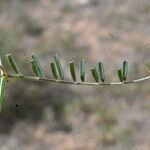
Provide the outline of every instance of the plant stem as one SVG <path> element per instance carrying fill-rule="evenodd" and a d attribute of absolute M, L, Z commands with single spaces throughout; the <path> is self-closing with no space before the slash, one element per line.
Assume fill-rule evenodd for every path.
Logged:
<path fill-rule="evenodd" d="M 59 80 L 44 78 L 39 77 L 27 76 L 21 76 L 13 74 L 7 74 L 7 77 L 10 78 L 22 79 L 27 80 L 36 81 L 40 81 L 51 82 L 65 84 L 77 85 L 90 86 L 101 86 L 116 85 L 120 85 L 131 84 L 140 82 L 145 81 L 150 79 L 150 76 L 145 77 L 129 81 L 123 82 L 118 82 L 104 83 L 100 83 L 84 82 L 76 82 L 63 80 Z"/>
<path fill-rule="evenodd" d="M 7 77 L 5 76 L 1 76 L 0 81 L 0 114 L 1 112 L 3 103 L 4 95 L 4 90 Z"/>

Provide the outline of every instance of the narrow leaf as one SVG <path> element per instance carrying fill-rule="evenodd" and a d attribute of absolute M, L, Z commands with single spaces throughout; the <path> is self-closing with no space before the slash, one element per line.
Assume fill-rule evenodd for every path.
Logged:
<path fill-rule="evenodd" d="M 3 104 L 4 94 L 4 90 L 6 82 L 6 77 L 4 76 L 3 75 L 0 79 L 0 114 L 2 109 Z"/>
<path fill-rule="evenodd" d="M 105 80 L 104 67 L 103 63 L 101 62 L 100 61 L 98 66 L 99 72 L 99 76 L 102 82 L 106 81 Z"/>
<path fill-rule="evenodd" d="M 57 79 L 58 79 L 57 73 L 56 66 L 54 62 L 51 62 L 50 64 L 52 73 L 54 78 Z"/>
<path fill-rule="evenodd" d="M 120 81 L 123 82 L 123 78 L 122 71 L 121 69 L 118 69 L 118 76 Z"/>
<path fill-rule="evenodd" d="M 74 63 L 73 59 L 70 63 L 70 71 L 73 81 L 76 81 L 76 76 Z"/>
<path fill-rule="evenodd" d="M 85 61 L 86 60 L 82 59 L 80 61 L 80 78 L 83 83 L 85 80 Z"/>
<path fill-rule="evenodd" d="M 29 62 L 31 62 L 33 73 L 34 71 L 35 75 L 41 77 L 41 75 L 38 69 L 34 60 L 33 59 Z"/>
<path fill-rule="evenodd" d="M 22 75 L 21 71 L 18 65 L 14 59 L 13 58 L 10 52 L 9 54 L 8 54 L 5 56 L 7 61 L 9 65 L 13 70 L 15 72 L 20 75 Z"/>
<path fill-rule="evenodd" d="M 62 81 L 64 78 L 64 72 L 59 59 L 58 55 L 55 55 L 54 58 L 55 63 L 60 77 Z"/>
<path fill-rule="evenodd" d="M 125 82 L 127 78 L 128 68 L 128 63 L 129 62 L 125 61 L 123 63 L 123 70 L 122 68 L 123 72 L 123 79 Z"/>
<path fill-rule="evenodd" d="M 40 77 L 44 77 L 44 73 L 42 68 L 37 57 L 33 54 L 32 55 L 32 60 L 31 61 L 33 70 L 36 74 L 37 75 Z"/>
<path fill-rule="evenodd" d="M 91 71 L 93 77 L 96 82 L 99 82 L 98 70 L 97 72 L 96 68 L 92 68 Z"/>

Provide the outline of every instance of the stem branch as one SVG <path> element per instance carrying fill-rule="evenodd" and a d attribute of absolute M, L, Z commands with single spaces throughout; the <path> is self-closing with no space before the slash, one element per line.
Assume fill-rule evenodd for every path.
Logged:
<path fill-rule="evenodd" d="M 23 76 L 12 74 L 7 74 L 7 77 L 10 78 L 22 79 L 26 80 L 37 81 L 42 81 L 49 82 L 58 83 L 65 84 L 76 85 L 91 86 L 103 86 L 114 85 L 118 85 L 131 84 L 140 82 L 145 81 L 150 79 L 150 76 L 145 77 L 129 81 L 123 82 L 117 82 L 105 83 L 107 82 L 103 83 L 99 83 L 87 82 L 76 82 L 72 81 L 60 80 L 51 79 L 38 77 L 28 76 Z"/>

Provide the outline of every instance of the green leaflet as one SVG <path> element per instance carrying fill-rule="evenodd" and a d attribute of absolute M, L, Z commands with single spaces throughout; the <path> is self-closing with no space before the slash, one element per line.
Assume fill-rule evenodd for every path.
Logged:
<path fill-rule="evenodd" d="M 99 78 L 98 71 L 97 72 L 96 68 L 92 68 L 91 71 L 93 77 L 96 82 L 99 82 Z"/>
<path fill-rule="evenodd" d="M 83 83 L 85 80 L 85 61 L 86 60 L 82 59 L 80 61 L 80 78 Z"/>
<path fill-rule="evenodd" d="M 103 63 L 101 62 L 100 61 L 98 65 L 99 73 L 99 77 L 102 82 L 106 81 L 105 80 L 104 67 Z"/>
<path fill-rule="evenodd" d="M 32 61 L 31 59 L 32 68 L 35 74 L 40 77 L 44 77 L 44 73 L 42 68 L 39 62 L 37 57 L 33 54 L 32 55 Z"/>
<path fill-rule="evenodd" d="M 31 62 L 33 72 L 34 72 L 36 76 L 42 77 L 38 69 L 34 60 L 33 59 L 29 62 Z"/>
<path fill-rule="evenodd" d="M 58 55 L 55 55 L 54 58 L 55 63 L 60 77 L 62 81 L 64 78 L 64 72 L 59 59 Z"/>
<path fill-rule="evenodd" d="M 58 79 L 57 73 L 56 66 L 54 62 L 54 61 L 50 63 L 52 73 L 54 78 L 57 79 Z"/>
<path fill-rule="evenodd" d="M 118 69 L 118 76 L 120 81 L 123 82 L 123 78 L 122 71 L 121 69 Z"/>
<path fill-rule="evenodd" d="M 5 55 L 7 61 L 9 65 L 13 70 L 15 72 L 20 75 L 22 75 L 21 71 L 18 65 L 14 59 L 13 58 L 10 52 L 9 54 Z"/>
<path fill-rule="evenodd" d="M 4 90 L 6 82 L 6 77 L 5 76 L 1 76 L 0 79 L 0 114 L 2 109 L 3 104 L 4 94 Z"/>
<path fill-rule="evenodd" d="M 70 63 L 70 71 L 73 81 L 76 81 L 76 78 L 75 67 L 73 59 Z"/>
<path fill-rule="evenodd" d="M 123 66 L 122 71 L 123 75 L 123 79 L 125 82 L 127 78 L 128 68 L 128 62 L 127 61 L 123 61 Z"/>

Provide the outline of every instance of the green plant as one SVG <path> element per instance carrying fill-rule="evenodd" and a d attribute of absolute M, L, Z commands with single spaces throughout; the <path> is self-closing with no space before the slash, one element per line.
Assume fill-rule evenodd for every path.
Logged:
<path fill-rule="evenodd" d="M 73 59 L 70 63 L 70 73 L 73 80 L 74 81 L 69 81 L 65 80 L 64 71 L 59 58 L 58 55 L 55 55 L 53 59 L 50 63 L 51 70 L 54 77 L 54 79 L 48 78 L 45 77 L 44 72 L 37 57 L 33 54 L 32 55 L 31 63 L 32 69 L 35 75 L 36 76 L 32 76 L 24 75 L 21 71 L 21 70 L 19 66 L 14 59 L 11 54 L 7 54 L 6 57 L 7 62 L 10 67 L 15 73 L 16 74 L 11 74 L 6 72 L 5 68 L 0 63 L 0 68 L 1 72 L 0 77 L 0 112 L 3 104 L 4 89 L 6 81 L 10 78 L 22 79 L 26 80 L 39 81 L 52 82 L 64 84 L 80 85 L 89 86 L 98 86 L 117 85 L 130 84 L 139 82 L 150 79 L 150 76 L 130 81 L 125 81 L 127 80 L 128 68 L 128 62 L 126 61 L 123 62 L 122 68 L 118 70 L 118 76 L 121 82 L 112 82 L 110 83 L 106 82 L 104 70 L 104 66 L 102 62 L 99 62 L 98 67 L 95 67 L 91 69 L 91 72 L 93 77 L 96 82 L 97 83 L 90 82 L 86 82 L 85 79 L 86 72 L 85 69 L 85 60 L 83 59 L 81 59 L 79 63 L 80 69 L 80 78 L 81 82 L 76 80 L 76 72 L 74 63 Z"/>

